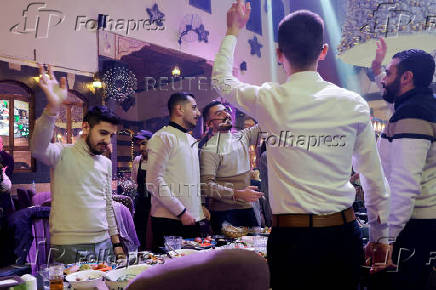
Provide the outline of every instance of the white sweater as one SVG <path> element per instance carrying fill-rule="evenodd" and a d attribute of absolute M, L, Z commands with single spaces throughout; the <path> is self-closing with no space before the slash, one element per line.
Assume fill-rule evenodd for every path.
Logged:
<path fill-rule="evenodd" d="M 58 245 L 66 245 L 90 243 L 96 243 L 106 240 L 110 236 L 118 234 L 112 203 L 112 191 L 111 187 L 112 165 L 109 159 L 100 155 L 92 155 L 86 142 L 81 138 L 73 145 L 65 145 L 58 143 L 50 143 L 53 132 L 56 116 L 48 116 L 45 111 L 41 117 L 36 121 L 31 141 L 32 155 L 54 169 L 51 182 L 52 187 L 52 202 L 50 216 L 50 234 L 51 244 Z"/>
<path fill-rule="evenodd" d="M 154 217 L 176 219 L 179 214 L 186 208 L 196 221 L 204 219 L 204 215 L 202 209 L 200 191 L 200 178 L 198 152 L 197 142 L 191 135 L 171 126 L 166 126 L 155 133 L 148 143 L 148 164 L 146 180 L 147 189 L 152 193 L 152 202 L 151 215 Z"/>

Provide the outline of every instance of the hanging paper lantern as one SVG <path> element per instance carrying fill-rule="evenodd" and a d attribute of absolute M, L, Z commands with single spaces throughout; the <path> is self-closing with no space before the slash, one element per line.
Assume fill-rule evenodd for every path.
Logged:
<path fill-rule="evenodd" d="M 120 66 L 115 67 L 110 69 L 105 72 L 102 79 L 104 84 L 104 91 L 107 98 L 112 99 L 120 103 L 126 100 L 129 96 L 134 94 L 137 87 L 137 80 L 133 72 L 124 67 Z"/>

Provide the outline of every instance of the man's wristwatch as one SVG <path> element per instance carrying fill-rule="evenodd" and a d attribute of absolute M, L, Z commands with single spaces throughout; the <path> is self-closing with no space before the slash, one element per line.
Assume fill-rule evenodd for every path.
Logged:
<path fill-rule="evenodd" d="M 120 247 L 122 247 L 122 243 L 118 242 L 119 243 L 113 243 L 113 248 Z"/>

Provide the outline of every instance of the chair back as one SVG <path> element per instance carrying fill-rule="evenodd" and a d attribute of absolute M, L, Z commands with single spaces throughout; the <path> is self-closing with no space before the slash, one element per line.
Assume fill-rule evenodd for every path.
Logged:
<path fill-rule="evenodd" d="M 240 249 L 220 249 L 206 252 L 200 252 L 179 258 L 175 258 L 164 264 L 156 265 L 137 276 L 129 285 L 127 289 L 131 290 L 148 289 L 155 289 L 168 290 L 172 289 L 185 290 L 197 289 L 220 290 L 228 290 L 232 289 L 245 290 L 265 290 L 269 289 L 269 273 L 268 266 L 265 259 L 254 252 Z"/>
<path fill-rule="evenodd" d="M 32 197 L 26 189 L 22 189 L 18 188 L 17 190 L 17 194 L 18 200 L 17 210 L 25 208 L 32 206 Z"/>

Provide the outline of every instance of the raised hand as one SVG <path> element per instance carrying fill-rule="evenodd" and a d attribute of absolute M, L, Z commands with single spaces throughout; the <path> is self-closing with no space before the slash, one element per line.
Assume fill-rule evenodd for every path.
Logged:
<path fill-rule="evenodd" d="M 383 38 L 379 38 L 379 41 L 376 42 L 377 47 L 376 52 L 376 56 L 375 60 L 380 63 L 382 63 L 386 55 L 387 49 L 387 45 L 384 39 Z"/>
<path fill-rule="evenodd" d="M 49 64 L 48 69 L 48 75 L 47 75 L 43 66 L 39 64 L 39 71 L 41 76 L 39 80 L 39 85 L 47 97 L 48 103 L 48 108 L 51 113 L 56 114 L 59 110 L 61 105 L 67 98 L 67 87 L 66 78 L 64 77 L 60 78 L 60 83 L 55 79 L 52 68 Z"/>
<path fill-rule="evenodd" d="M 244 3 L 244 0 L 237 0 L 237 2 L 232 4 L 232 7 L 228 10 L 227 15 L 227 35 L 233 35 L 237 36 L 239 34 L 240 30 L 244 28 L 249 19 L 251 10 L 251 6 L 250 2 Z"/>
<path fill-rule="evenodd" d="M 375 76 L 379 75 L 381 72 L 381 65 L 386 55 L 387 49 L 387 45 L 384 39 L 383 38 L 379 38 L 379 41 L 376 42 L 377 47 L 376 52 L 376 56 L 372 63 L 371 68 Z"/>

